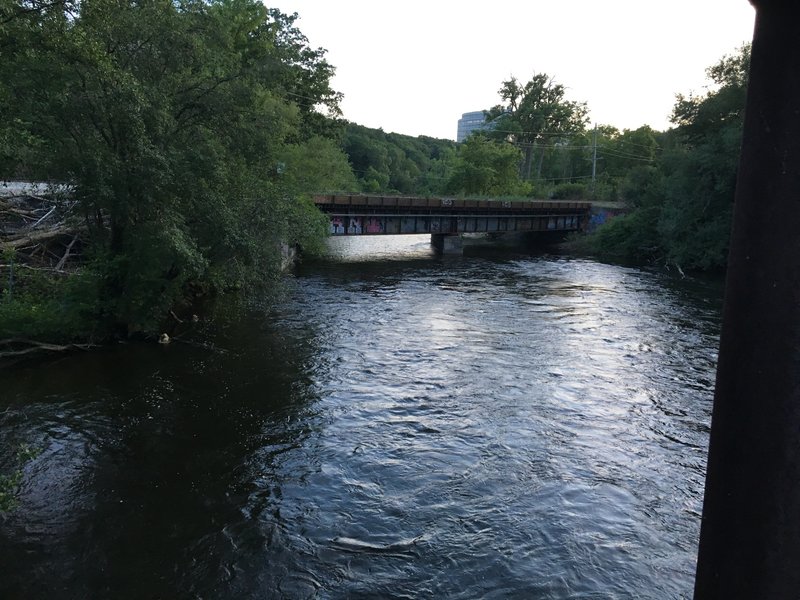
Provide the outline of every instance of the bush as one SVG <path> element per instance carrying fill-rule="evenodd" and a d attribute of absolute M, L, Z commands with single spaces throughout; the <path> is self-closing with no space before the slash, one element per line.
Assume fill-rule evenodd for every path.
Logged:
<path fill-rule="evenodd" d="M 656 259 L 661 253 L 661 249 L 658 243 L 658 228 L 659 209 L 654 207 L 639 209 L 629 214 L 616 217 L 598 228 L 598 230 L 588 238 L 590 251 L 602 257 L 641 262 Z"/>
<path fill-rule="evenodd" d="M 581 183 L 563 183 L 555 186 L 551 193 L 551 198 L 561 200 L 575 200 L 588 199 L 590 195 L 590 192 L 586 185 Z"/>
<path fill-rule="evenodd" d="M 29 268 L 18 264 L 15 268 L 3 268 L 3 279 L 0 283 L 0 339 L 21 338 L 59 342 L 91 339 L 104 336 L 106 332 L 98 331 L 100 307 L 98 299 L 98 278 L 87 269 L 77 274 L 70 275 L 58 274 Z M 4 264 L 14 264 L 10 260 Z"/>

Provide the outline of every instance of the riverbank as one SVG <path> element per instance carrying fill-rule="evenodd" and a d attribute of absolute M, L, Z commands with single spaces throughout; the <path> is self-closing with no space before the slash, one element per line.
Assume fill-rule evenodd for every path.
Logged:
<path fill-rule="evenodd" d="M 317 251 L 324 233 L 324 222 L 307 199 L 298 199 L 283 219 L 289 222 L 279 231 L 238 231 L 233 241 L 217 242 L 204 248 L 165 221 L 159 224 L 156 231 L 149 225 L 140 226 L 147 234 L 142 238 L 128 236 L 129 241 L 116 248 L 112 235 L 120 228 L 106 211 L 100 210 L 89 219 L 74 190 L 67 185 L 36 182 L 7 181 L 0 184 L 0 359 L 88 348 L 120 339 L 143 338 L 154 342 L 168 338 L 197 312 L 196 305 L 204 299 L 226 293 L 252 290 L 259 294 L 298 260 L 297 245 L 303 242 L 307 252 Z M 150 237 L 158 238 L 152 245 L 144 242 Z"/>

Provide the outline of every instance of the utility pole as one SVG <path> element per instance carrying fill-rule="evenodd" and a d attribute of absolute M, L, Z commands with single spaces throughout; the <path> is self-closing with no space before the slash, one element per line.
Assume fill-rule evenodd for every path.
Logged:
<path fill-rule="evenodd" d="M 597 174 L 597 122 L 594 125 L 594 134 L 592 137 L 592 196 L 594 196 L 594 181 Z"/>

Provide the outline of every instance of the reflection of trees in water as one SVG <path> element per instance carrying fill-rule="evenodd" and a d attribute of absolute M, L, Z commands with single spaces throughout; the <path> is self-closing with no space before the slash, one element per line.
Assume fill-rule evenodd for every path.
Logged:
<path fill-rule="evenodd" d="M 585 533 L 626 541 L 625 568 L 635 573 L 629 592 L 638 593 L 656 563 L 649 556 L 667 557 L 678 576 L 663 584 L 673 597 L 687 586 L 685 572 L 693 557 L 681 544 L 697 534 L 681 503 L 692 508 L 701 489 L 694 450 L 703 436 L 704 406 L 696 401 L 708 369 L 709 327 L 692 325 L 692 314 L 704 318 L 713 310 L 650 273 L 582 261 L 514 256 L 500 259 L 471 258 L 305 263 L 266 308 L 219 303 L 208 319 L 170 345 L 126 345 L 68 358 L 48 366 L 48 378 L 0 374 L 0 389 L 12 391 L 20 433 L 46 440 L 46 449 L 22 501 L 28 534 L 19 520 L 0 526 L 9 543 L 0 544 L 0 564 L 20 565 L 0 586 L 6 596 L 45 595 L 44 587 L 75 590 L 76 595 L 269 596 L 278 588 L 290 597 L 309 596 L 308 586 L 333 594 L 394 581 L 395 566 L 336 546 L 335 539 L 348 538 L 379 548 L 432 531 L 418 549 L 424 560 L 404 563 L 403 577 L 410 589 L 424 581 L 443 581 L 442 590 L 466 589 L 452 563 L 496 586 L 490 562 L 502 552 L 502 563 L 523 582 L 532 569 L 548 568 L 530 558 L 542 554 L 558 571 L 571 573 L 577 563 L 567 546 L 592 558 L 590 579 L 603 586 L 609 565 Z M 576 500 L 568 519 L 560 519 L 564 498 Z M 531 532 L 542 532 L 541 546 L 533 545 Z"/>
<path fill-rule="evenodd" d="M 313 331 L 294 323 L 275 329 L 265 315 L 234 310 L 227 321 L 220 312 L 216 316 L 219 328 L 215 333 L 197 332 L 167 347 L 133 344 L 65 358 L 47 367 L 47 378 L 0 376 L 0 384 L 10 398 L 25 397 L 25 403 L 14 407 L 18 418 L 1 422 L 3 439 L 30 439 L 44 450 L 23 489 L 19 511 L 3 526 L 2 563 L 13 566 L 0 588 L 12 595 L 64 588 L 89 597 L 103 590 L 111 593 L 160 590 L 177 598 L 190 589 L 202 589 L 222 580 L 234 557 L 226 554 L 234 540 L 225 543 L 226 525 L 263 514 L 279 514 L 281 456 L 302 444 L 311 431 L 301 424 L 313 391 L 303 372 L 313 350 Z"/>

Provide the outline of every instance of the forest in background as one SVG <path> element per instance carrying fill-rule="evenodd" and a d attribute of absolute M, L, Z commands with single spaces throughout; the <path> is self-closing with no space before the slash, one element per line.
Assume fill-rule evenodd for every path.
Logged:
<path fill-rule="evenodd" d="M 345 131 L 343 146 L 361 191 L 388 193 L 446 195 L 486 197 L 589 200 L 623 210 L 625 215 L 611 220 L 592 235 L 575 241 L 573 247 L 604 258 L 675 266 L 680 269 L 721 270 L 725 267 L 744 112 L 750 48 L 747 44 L 707 69 L 708 87 L 702 94 L 678 95 L 670 118 L 675 127 L 661 133 L 647 126 L 622 131 L 610 125 L 589 126 L 586 105 L 566 99 L 564 87 L 543 73 L 524 84 L 513 78 L 503 82 L 498 93 L 503 102 L 485 112 L 491 126 L 473 134 L 461 143 L 397 135 L 350 124 Z"/>
<path fill-rule="evenodd" d="M 280 272 L 283 246 L 299 246 L 310 253 L 320 250 L 328 225 L 309 200 L 313 191 L 518 198 L 589 199 L 624 207 L 628 211 L 576 245 L 601 257 L 676 265 L 684 269 L 721 269 L 725 265 L 749 60 L 748 45 L 709 68 L 709 89 L 701 95 L 678 96 L 671 116 L 674 128 L 662 133 L 647 127 L 621 131 L 610 125 L 589 126 L 587 105 L 566 98 L 565 88 L 549 75 L 536 73 L 527 83 L 512 78 L 500 84 L 498 105 L 485 111 L 491 126 L 461 142 L 383 132 L 343 121 L 338 106 L 340 95 L 330 87 L 334 68 L 294 25 L 296 18 L 251 0 L 117 2 L 107 0 L 0 0 L 0 179 L 54 181 L 66 185 L 34 211 L 0 197 L 0 340 L 87 341 L 158 333 L 166 322 L 188 312 L 197 298 L 225 291 L 268 287 Z M 29 225 L 52 213 L 59 217 L 51 236 L 11 228 L 12 216 Z"/>

